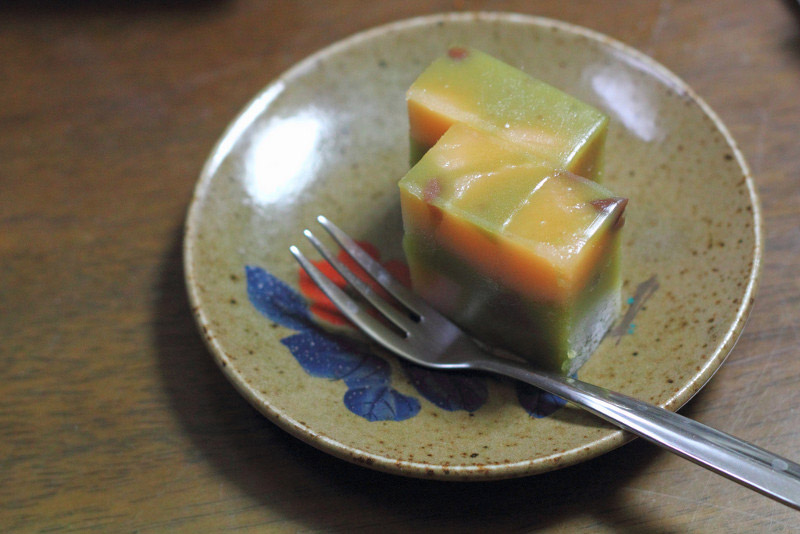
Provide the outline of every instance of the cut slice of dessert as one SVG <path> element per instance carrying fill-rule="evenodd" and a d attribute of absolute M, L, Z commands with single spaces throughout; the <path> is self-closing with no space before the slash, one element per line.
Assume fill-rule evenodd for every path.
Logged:
<path fill-rule="evenodd" d="M 404 230 L 403 245 L 415 291 L 475 337 L 530 360 L 543 368 L 572 374 L 596 348 L 617 316 L 620 303 L 620 232 L 627 200 L 616 196 L 601 185 L 561 169 L 549 161 L 519 150 L 515 142 L 462 124 L 454 124 L 399 183 Z"/>
<path fill-rule="evenodd" d="M 605 139 L 607 135 L 608 117 L 595 108 L 489 55 L 472 48 L 453 47 L 442 57 L 434 61 L 409 88 L 406 95 L 410 127 L 411 159 L 413 165 L 454 123 L 460 122 L 499 135 L 561 168 L 596 181 L 601 178 Z"/>

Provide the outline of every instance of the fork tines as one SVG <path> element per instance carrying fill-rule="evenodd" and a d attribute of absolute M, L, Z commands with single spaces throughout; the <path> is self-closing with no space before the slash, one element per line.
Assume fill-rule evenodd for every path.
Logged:
<path fill-rule="evenodd" d="M 381 287 L 400 304 L 408 309 L 408 313 L 404 313 L 390 303 L 340 261 L 308 228 L 302 232 L 320 254 L 347 282 L 353 289 L 407 336 L 414 325 L 427 309 L 427 305 L 397 280 L 358 245 L 355 241 L 328 219 L 320 215 L 317 220 L 340 247 Z M 291 246 L 290 250 L 302 267 L 319 287 L 344 314 L 360 328 L 377 340 L 384 343 L 386 338 L 398 338 L 397 333 L 368 313 L 365 308 L 328 278 L 295 246 Z"/>

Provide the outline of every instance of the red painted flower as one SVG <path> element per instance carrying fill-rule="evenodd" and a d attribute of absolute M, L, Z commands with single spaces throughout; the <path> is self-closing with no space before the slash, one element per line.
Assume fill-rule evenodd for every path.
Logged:
<path fill-rule="evenodd" d="M 316 319 L 334 326 L 352 326 L 351 322 L 343 315 L 333 303 L 317 286 L 302 268 L 298 269 L 299 277 L 299 290 L 309 302 L 309 309 Z M 341 249 L 337 256 L 340 261 L 374 289 L 378 293 L 386 297 L 386 292 L 364 271 L 355 262 L 346 252 Z M 383 267 L 398 280 L 405 285 L 410 287 L 410 280 L 408 268 L 401 260 L 389 260 L 382 263 Z M 343 288 L 347 285 L 345 281 L 327 261 L 319 260 L 313 262 L 322 272 L 338 286 Z M 376 247 L 370 243 L 362 241 L 357 242 L 374 260 L 380 261 L 380 254 Z"/>

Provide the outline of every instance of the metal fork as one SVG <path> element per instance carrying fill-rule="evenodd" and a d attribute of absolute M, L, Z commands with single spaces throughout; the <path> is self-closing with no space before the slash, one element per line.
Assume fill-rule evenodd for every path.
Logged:
<path fill-rule="evenodd" d="M 537 370 L 525 362 L 498 357 L 485 350 L 456 326 L 395 279 L 339 228 L 322 215 L 316 219 L 338 244 L 383 288 L 396 300 L 396 304 L 390 303 L 354 274 L 307 229 L 304 234 L 319 252 L 366 301 L 394 325 L 389 325 L 369 313 L 369 307 L 352 298 L 323 274 L 294 245 L 289 249 L 310 277 L 350 320 L 376 342 L 398 355 L 421 366 L 438 369 L 469 369 L 494 373 L 520 380 L 563 398 L 620 427 L 700 465 L 795 509 L 800 510 L 800 465 L 742 440 L 675 413 L 615 392 L 571 378 Z"/>

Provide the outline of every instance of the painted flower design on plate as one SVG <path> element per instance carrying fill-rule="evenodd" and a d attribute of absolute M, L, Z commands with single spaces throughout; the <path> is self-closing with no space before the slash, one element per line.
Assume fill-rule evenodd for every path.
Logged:
<path fill-rule="evenodd" d="M 422 407 L 419 399 L 402 393 L 392 387 L 392 370 L 387 360 L 377 354 L 373 347 L 344 334 L 342 330 L 355 328 L 313 282 L 302 269 L 298 269 L 299 292 L 261 267 L 250 265 L 245 267 L 248 297 L 251 303 L 267 319 L 296 332 L 280 340 L 305 372 L 316 378 L 343 381 L 348 388 L 343 398 L 344 406 L 353 413 L 370 421 L 402 421 L 416 416 Z M 475 412 L 487 402 L 489 393 L 488 377 L 477 374 L 434 371 L 400 360 L 402 370 L 421 397 L 443 410 Z M 565 404 L 563 400 L 530 386 L 517 384 L 517 399 L 529 415 L 536 418 L 548 416 Z M 389 272 L 404 284 L 409 284 L 408 267 L 398 259 L 381 262 Z M 338 258 L 378 291 L 382 291 L 368 275 L 360 269 L 346 253 L 340 252 Z M 326 261 L 320 260 L 314 263 L 341 288 L 346 283 Z M 378 249 L 370 243 L 358 242 L 374 259 L 380 260 Z"/>

